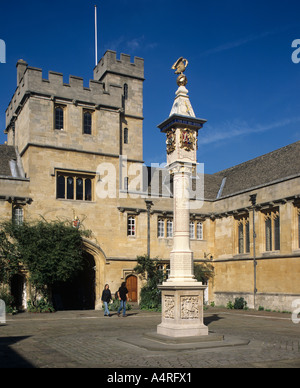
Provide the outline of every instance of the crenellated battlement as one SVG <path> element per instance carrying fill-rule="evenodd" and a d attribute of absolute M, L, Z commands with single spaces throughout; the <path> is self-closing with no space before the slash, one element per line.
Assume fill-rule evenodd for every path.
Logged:
<path fill-rule="evenodd" d="M 119 60 L 117 59 L 117 55 L 115 51 L 107 50 L 103 57 L 95 68 L 94 71 L 94 79 L 101 81 L 107 72 L 123 75 L 139 79 L 144 80 L 144 59 L 138 57 L 134 57 L 134 61 L 132 64 L 130 55 L 125 54 L 121 54 Z"/>
<path fill-rule="evenodd" d="M 84 87 L 84 82 L 83 78 L 71 75 L 69 77 L 69 83 L 64 83 L 64 74 L 49 70 L 48 79 L 43 79 L 42 74 L 42 69 L 28 66 L 26 62 L 22 60 L 18 61 L 17 66 L 17 88 L 6 111 L 6 129 L 10 126 L 12 120 L 22 108 L 28 96 L 37 95 L 54 99 L 64 99 L 67 101 L 76 101 L 97 106 L 108 106 L 117 109 L 122 108 L 122 103 L 123 85 L 119 85 L 115 83 L 103 82 L 102 79 L 105 73 L 109 72 L 113 73 L 117 73 L 125 76 L 143 79 L 144 75 L 144 59 L 134 57 L 134 63 L 131 63 L 130 55 L 122 54 L 119 61 L 114 51 L 107 51 L 94 70 L 94 80 L 89 80 L 89 87 Z"/>

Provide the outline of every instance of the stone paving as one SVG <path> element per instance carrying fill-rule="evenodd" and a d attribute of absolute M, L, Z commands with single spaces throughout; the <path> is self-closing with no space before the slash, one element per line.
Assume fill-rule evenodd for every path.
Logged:
<path fill-rule="evenodd" d="M 300 368 L 300 324 L 293 323 L 289 314 L 272 313 L 252 311 L 243 311 L 209 308 L 205 313 L 205 322 L 210 332 L 230 338 L 237 338 L 250 341 L 249 345 L 235 347 L 176 351 L 167 349 L 163 351 L 150 351 L 133 344 L 126 343 L 122 339 L 136 336 L 137 340 L 147 332 L 155 331 L 157 326 L 161 321 L 161 314 L 136 310 L 128 311 L 128 317 L 104 317 L 102 311 L 76 311 L 42 315 L 25 313 L 7 317 L 6 325 L 0 325 L 0 368 L 113 368 L 235 368 L 246 367 L 250 368 L 275 367 Z"/>

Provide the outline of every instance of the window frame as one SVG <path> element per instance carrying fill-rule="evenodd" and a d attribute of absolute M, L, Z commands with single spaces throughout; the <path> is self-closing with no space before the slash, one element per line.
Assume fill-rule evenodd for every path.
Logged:
<path fill-rule="evenodd" d="M 59 104 L 55 104 L 54 109 L 54 130 L 59 131 L 64 131 L 65 129 L 65 112 L 66 106 L 64 105 Z M 57 117 L 57 113 L 59 109 L 62 113 L 62 117 L 58 118 Z M 62 124 L 62 128 L 60 124 L 58 129 L 57 125 L 58 121 L 60 122 L 59 124 L 63 123 Z"/>
<path fill-rule="evenodd" d="M 173 230 L 174 225 L 173 224 L 173 220 L 171 219 L 167 219 L 166 222 L 166 238 L 173 238 L 174 232 L 174 228 Z"/>
<path fill-rule="evenodd" d="M 123 143 L 126 145 L 130 144 L 129 143 L 129 130 L 126 126 L 126 128 L 124 128 L 124 132 L 123 137 L 124 135 Z"/>
<path fill-rule="evenodd" d="M 265 243 L 265 252 L 269 252 L 280 251 L 281 247 L 281 229 L 280 216 L 280 212 L 279 208 L 277 209 L 273 209 L 263 212 L 264 217 Z"/>
<path fill-rule="evenodd" d="M 199 221 L 197 221 L 196 224 L 196 239 L 199 241 L 203 241 L 204 239 L 204 227 L 203 222 Z"/>
<path fill-rule="evenodd" d="M 19 226 L 24 224 L 24 210 L 23 206 L 18 205 L 14 205 L 12 209 L 12 223 Z"/>
<path fill-rule="evenodd" d="M 91 136 L 93 133 L 93 114 L 94 112 L 88 109 L 83 109 L 82 129 L 82 133 L 85 135 Z M 88 115 L 90 116 L 89 131 L 86 131 L 86 115 Z"/>
<path fill-rule="evenodd" d="M 236 222 L 236 237 L 237 241 L 236 244 L 237 254 L 240 255 L 246 255 L 250 254 L 250 218 L 249 214 L 245 214 L 235 218 Z"/>
<path fill-rule="evenodd" d="M 165 219 L 161 218 L 158 218 L 157 225 L 157 234 L 158 238 L 165 238 Z"/>
<path fill-rule="evenodd" d="M 82 202 L 93 202 L 94 183 L 96 174 L 81 173 L 79 172 L 73 172 L 57 170 L 56 173 L 56 199 L 59 200 L 73 201 Z M 64 190 L 64 197 L 59 191 L 59 185 L 63 186 Z M 79 182 L 82 182 L 82 189 L 79 194 Z M 73 180 L 72 184 L 68 184 L 68 179 Z M 62 177 L 64 180 L 64 186 L 62 183 Z"/>
<path fill-rule="evenodd" d="M 190 240 L 195 240 L 195 221 L 190 221 L 189 226 L 189 234 Z"/>
<path fill-rule="evenodd" d="M 128 215 L 127 218 L 127 237 L 136 237 L 136 216 L 132 215 Z"/>

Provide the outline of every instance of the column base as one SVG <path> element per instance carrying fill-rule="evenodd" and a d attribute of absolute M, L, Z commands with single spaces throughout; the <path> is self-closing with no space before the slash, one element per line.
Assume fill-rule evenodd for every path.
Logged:
<path fill-rule="evenodd" d="M 176 283 L 171 284 L 164 283 L 160 288 L 162 292 L 162 323 L 157 328 L 157 333 L 164 336 L 177 338 L 182 337 L 191 337 L 208 336 L 208 329 L 203 322 L 203 295 L 206 288 L 202 283 L 194 283 L 192 282 L 188 284 Z"/>

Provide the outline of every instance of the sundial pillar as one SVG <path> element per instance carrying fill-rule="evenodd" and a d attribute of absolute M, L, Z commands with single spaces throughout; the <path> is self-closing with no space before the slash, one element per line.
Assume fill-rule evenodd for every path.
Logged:
<path fill-rule="evenodd" d="M 178 88 L 172 109 L 168 118 L 157 127 L 166 134 L 167 156 L 167 167 L 173 178 L 173 210 L 174 214 L 173 225 L 173 248 L 170 254 L 170 275 L 168 279 L 160 288 L 162 292 L 162 322 L 157 329 L 157 333 L 171 337 L 184 337 L 208 335 L 208 329 L 203 323 L 203 293 L 206 288 L 194 278 L 194 268 L 193 253 L 190 246 L 190 236 L 189 232 L 190 218 L 190 192 L 191 176 L 196 172 L 197 164 L 197 150 L 198 132 L 207 120 L 196 118 L 186 89 L 187 81 L 184 72 L 188 63 L 186 59 L 180 58 L 173 67 L 179 75 L 177 79 Z"/>

